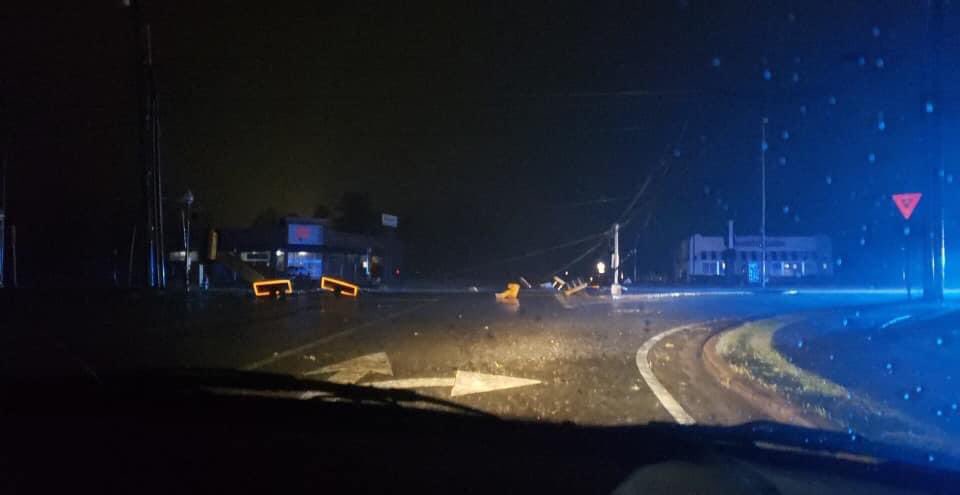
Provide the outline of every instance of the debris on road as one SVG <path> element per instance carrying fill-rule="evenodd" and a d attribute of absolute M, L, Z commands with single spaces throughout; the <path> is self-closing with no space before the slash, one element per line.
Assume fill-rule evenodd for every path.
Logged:
<path fill-rule="evenodd" d="M 495 294 L 495 300 L 503 302 L 516 302 L 519 294 L 520 285 L 512 282 L 507 284 L 506 290 Z"/>

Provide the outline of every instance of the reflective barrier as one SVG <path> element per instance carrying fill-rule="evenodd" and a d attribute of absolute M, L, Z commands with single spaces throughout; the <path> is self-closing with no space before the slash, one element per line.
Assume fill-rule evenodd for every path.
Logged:
<path fill-rule="evenodd" d="M 287 279 L 275 279 L 273 280 L 264 280 L 253 282 L 252 284 L 255 296 L 260 297 L 264 297 L 282 293 L 285 294 L 292 294 L 293 290 L 291 281 Z"/>
<path fill-rule="evenodd" d="M 323 276 L 321 279 L 321 288 L 327 291 L 334 292 L 351 297 L 357 297 L 359 294 L 359 286 L 339 279 Z"/>

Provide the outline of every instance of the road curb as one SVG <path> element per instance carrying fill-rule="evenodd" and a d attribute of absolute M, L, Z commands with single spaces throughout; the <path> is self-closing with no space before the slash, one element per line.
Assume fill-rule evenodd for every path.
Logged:
<path fill-rule="evenodd" d="M 796 406 L 788 399 L 734 372 L 730 364 L 722 357 L 716 349 L 716 345 L 720 337 L 724 334 L 742 327 L 746 322 L 741 323 L 724 329 L 712 335 L 704 342 L 701 351 L 704 367 L 711 376 L 723 387 L 735 393 L 751 405 L 777 421 L 801 426 L 814 428 L 833 427 L 834 425 L 820 418 L 813 419 Z"/>

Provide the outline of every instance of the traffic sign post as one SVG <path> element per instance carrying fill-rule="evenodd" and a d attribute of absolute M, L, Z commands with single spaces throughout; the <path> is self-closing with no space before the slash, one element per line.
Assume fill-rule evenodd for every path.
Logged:
<path fill-rule="evenodd" d="M 902 276 L 907 294 L 908 299 L 912 299 L 911 282 L 910 284 L 908 237 L 911 231 L 909 221 L 922 196 L 922 193 L 905 193 L 893 194 L 891 197 L 894 203 L 904 220 L 904 229 L 903 227 L 904 238 L 901 249 L 903 251 L 904 263 L 902 272 Z"/>

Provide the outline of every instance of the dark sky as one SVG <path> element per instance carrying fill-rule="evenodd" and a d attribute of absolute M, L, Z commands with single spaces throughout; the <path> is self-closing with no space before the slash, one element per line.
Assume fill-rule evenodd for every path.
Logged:
<path fill-rule="evenodd" d="M 583 2 L 482 2 L 292 2 L 143 1 L 153 28 L 167 192 L 171 201 L 191 187 L 207 223 L 242 227 L 268 206 L 285 213 L 309 214 L 319 204 L 332 206 L 343 191 L 369 191 L 377 209 L 399 214 L 412 272 L 448 274 L 598 233 L 615 221 L 648 175 L 660 169 L 643 199 L 625 217 L 624 243 L 642 247 L 641 271 L 667 271 L 676 245 L 686 234 L 722 232 L 729 217 L 744 232 L 757 230 L 761 117 L 769 116 L 770 232 L 776 234 L 829 234 L 848 267 L 877 268 L 898 244 L 900 225 L 886 196 L 901 189 L 926 187 L 926 11 L 919 2 Z M 139 200 L 133 36 L 128 10 L 111 0 L 84 2 L 43 2 L 15 8 L 2 19 L 5 68 L 2 76 L 3 141 L 11 168 L 10 215 L 21 237 L 24 277 L 38 284 L 68 278 L 101 279 L 113 249 L 125 255 Z M 955 7 L 947 7 L 943 111 L 948 180 L 956 159 L 959 17 Z M 545 274 L 589 248 L 589 243 L 483 269 L 483 274 Z"/>

